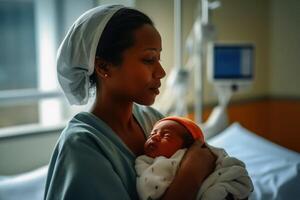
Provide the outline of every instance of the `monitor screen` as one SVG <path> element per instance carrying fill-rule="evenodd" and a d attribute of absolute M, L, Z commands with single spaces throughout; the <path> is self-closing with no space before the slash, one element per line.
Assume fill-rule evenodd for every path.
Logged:
<path fill-rule="evenodd" d="M 254 49 L 253 45 L 244 44 L 215 44 L 213 47 L 212 64 L 213 72 L 212 76 L 213 80 L 252 80 L 253 76 L 254 55 Z"/>

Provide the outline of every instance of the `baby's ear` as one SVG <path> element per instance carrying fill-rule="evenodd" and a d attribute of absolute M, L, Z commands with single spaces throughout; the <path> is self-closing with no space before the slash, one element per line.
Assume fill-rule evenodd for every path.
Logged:
<path fill-rule="evenodd" d="M 95 60 L 95 72 L 97 75 L 98 76 L 102 78 L 107 78 L 109 76 L 109 72 L 108 67 L 109 63 L 106 61 L 98 57 L 96 57 Z"/>

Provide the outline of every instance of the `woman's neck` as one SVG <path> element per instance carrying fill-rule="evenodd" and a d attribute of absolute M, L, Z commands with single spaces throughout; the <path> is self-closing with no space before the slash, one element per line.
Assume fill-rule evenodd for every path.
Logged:
<path fill-rule="evenodd" d="M 132 112 L 133 106 L 133 102 L 125 102 L 109 100 L 99 99 L 101 98 L 96 98 L 96 100 L 92 109 L 91 108 L 91 113 L 92 113 L 108 124 L 111 128 L 116 129 L 129 129 L 134 119 L 133 116 Z"/>
<path fill-rule="evenodd" d="M 91 111 L 95 115 L 105 122 L 109 126 L 112 128 L 112 129 L 135 155 L 141 155 L 144 151 L 143 149 L 145 141 L 145 136 L 143 130 L 135 119 L 133 115 L 133 102 L 127 102 L 121 101 L 116 98 L 115 101 L 111 99 L 107 100 L 104 98 L 96 98 L 95 104 Z"/>

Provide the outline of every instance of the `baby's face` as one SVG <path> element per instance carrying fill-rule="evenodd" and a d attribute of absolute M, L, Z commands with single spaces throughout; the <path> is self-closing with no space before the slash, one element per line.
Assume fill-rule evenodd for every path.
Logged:
<path fill-rule="evenodd" d="M 168 158 L 172 156 L 176 151 L 183 147 L 184 142 L 183 139 L 183 134 L 188 134 L 186 129 L 180 124 L 172 120 L 165 120 L 158 123 L 154 126 L 152 131 L 144 146 L 144 150 L 146 155 L 151 157 L 153 158 L 159 156 L 164 156 Z"/>

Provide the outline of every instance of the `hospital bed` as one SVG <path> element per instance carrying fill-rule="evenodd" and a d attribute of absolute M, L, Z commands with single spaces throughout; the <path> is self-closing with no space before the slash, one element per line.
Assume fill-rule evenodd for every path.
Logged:
<path fill-rule="evenodd" d="M 300 154 L 297 153 L 275 144 L 255 134 L 244 128 L 239 123 L 234 123 L 219 134 L 209 139 L 208 143 L 215 146 L 224 148 L 230 155 L 238 158 L 244 161 L 254 184 L 254 191 L 249 199 L 252 200 L 288 200 L 299 199 L 300 193 Z M 47 165 L 33 171 L 13 176 L 0 176 L 0 200 L 40 200 L 43 196 L 47 171 Z"/>
<path fill-rule="evenodd" d="M 249 199 L 252 200 L 259 200 L 257 199 L 266 200 L 288 200 L 299 199 L 300 195 L 300 154 L 287 149 L 271 142 L 251 132 L 243 127 L 239 123 L 234 123 L 221 133 L 208 140 L 208 143 L 214 146 L 221 147 L 227 151 L 229 155 L 236 157 L 245 162 L 246 166 L 254 184 L 254 191 Z"/>

